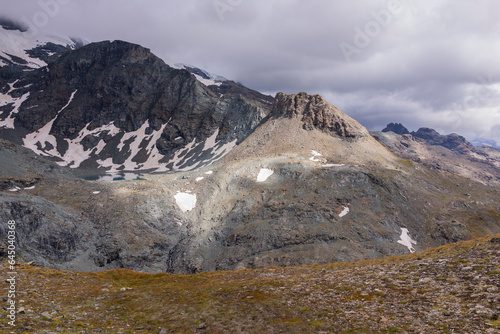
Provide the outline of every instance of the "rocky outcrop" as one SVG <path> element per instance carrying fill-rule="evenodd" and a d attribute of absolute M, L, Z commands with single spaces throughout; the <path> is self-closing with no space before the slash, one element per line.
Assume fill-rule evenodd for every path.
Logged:
<path fill-rule="evenodd" d="M 296 94 L 291 94 L 279 93 L 276 95 L 275 102 L 272 113 L 273 117 L 277 118 L 281 117 L 298 118 L 302 119 L 304 129 L 309 130 L 318 129 L 333 136 L 337 136 L 344 139 L 355 140 L 367 136 L 368 132 L 365 128 L 356 121 L 329 103 L 319 95 L 310 95 L 303 92 Z"/>
<path fill-rule="evenodd" d="M 464 152 L 470 150 L 475 147 L 470 143 L 463 137 L 455 133 L 447 135 L 443 135 L 439 134 L 436 130 L 429 128 L 421 128 L 414 132 L 410 133 L 415 137 L 420 138 L 425 140 L 428 144 L 442 146 L 450 150 L 454 150 L 458 152 Z"/>
<path fill-rule="evenodd" d="M 447 135 L 443 135 L 439 134 L 436 130 L 429 128 L 424 127 L 419 129 L 415 132 L 415 131 L 410 132 L 409 130 L 400 123 L 390 123 L 381 131 L 385 133 L 388 132 L 393 132 L 399 135 L 404 135 L 411 134 L 412 137 L 423 139 L 427 144 L 437 146 L 441 146 L 458 153 L 466 153 L 466 152 L 474 149 L 474 146 L 463 137 L 459 135 L 454 133 Z"/>
<path fill-rule="evenodd" d="M 3 221 L 12 220 L 16 221 L 16 243 L 18 248 L 24 250 L 24 256 L 36 259 L 39 264 L 49 266 L 51 262 L 59 263 L 64 262 L 68 264 L 78 258 L 85 257 L 87 251 L 94 246 L 92 241 L 96 232 L 91 223 L 77 214 L 44 199 L 23 195 L 25 196 L 1 196 L 0 201 L 0 216 Z M 7 236 L 7 224 L 2 224 L 0 228 L 0 235 Z M 82 266 L 73 269 L 83 269 L 87 266 Z"/>
<path fill-rule="evenodd" d="M 406 134 L 410 134 L 409 130 L 400 123 L 390 123 L 381 131 L 384 132 L 388 132 L 390 131 L 400 135 Z"/>

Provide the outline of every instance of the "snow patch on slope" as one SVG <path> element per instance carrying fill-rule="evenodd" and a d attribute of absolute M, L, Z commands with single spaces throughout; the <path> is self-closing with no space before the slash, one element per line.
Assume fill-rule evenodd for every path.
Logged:
<path fill-rule="evenodd" d="M 198 81 L 199 81 L 205 85 L 207 86 L 214 85 L 218 86 L 222 85 L 222 82 L 218 82 L 210 79 L 206 79 L 196 74 L 194 74 Z"/>
<path fill-rule="evenodd" d="M 257 177 L 257 182 L 264 182 L 274 173 L 273 170 L 265 168 L 261 168 L 259 173 Z"/>
<path fill-rule="evenodd" d="M 404 228 L 401 228 L 402 234 L 401 232 L 400 238 L 397 242 L 407 247 L 410 252 L 411 253 L 415 252 L 415 250 L 413 246 L 417 244 L 417 242 L 410 237 L 408 229 Z"/>
<path fill-rule="evenodd" d="M 212 135 L 204 141 L 197 143 L 195 138 L 183 147 L 175 152 L 170 160 L 166 161 L 166 156 L 159 152 L 156 145 L 168 123 L 164 124 L 159 130 L 154 131 L 149 135 L 145 135 L 149 127 L 149 122 L 147 121 L 138 130 L 124 134 L 117 147 L 120 153 L 127 153 L 127 160 L 122 164 L 115 163 L 113 158 L 97 161 L 100 167 L 109 169 L 107 172 L 114 175 L 127 171 L 133 171 L 150 170 L 156 172 L 181 171 L 189 171 L 199 167 L 211 164 L 221 158 L 236 146 L 236 140 L 222 145 L 216 138 L 219 132 L 217 128 Z M 143 148 L 148 156 L 147 161 L 140 163 L 134 161 L 134 159 Z M 128 148 L 127 152 L 122 151 L 128 144 Z M 143 147 L 147 141 L 146 148 Z"/>
<path fill-rule="evenodd" d="M 53 124 L 59 115 L 73 100 L 74 96 L 77 91 L 75 90 L 72 94 L 67 104 L 59 110 L 56 116 L 44 126 L 40 129 L 28 135 L 23 139 L 23 143 L 25 147 L 30 149 L 39 155 L 59 157 L 62 158 L 57 150 L 57 145 L 56 138 L 50 134 Z M 52 147 L 50 150 L 42 150 L 49 145 Z"/>
<path fill-rule="evenodd" d="M 325 168 L 332 167 L 341 167 L 346 165 L 344 164 L 325 164 L 321 166 Z"/>
<path fill-rule="evenodd" d="M 63 161 L 58 163 L 59 165 L 64 166 L 69 166 L 72 168 L 78 168 L 80 164 L 90 158 L 92 154 L 99 154 L 104 148 L 106 144 L 102 138 L 99 142 L 96 147 L 85 150 L 81 142 L 84 138 L 90 135 L 94 136 L 99 134 L 103 132 L 108 132 L 108 134 L 112 136 L 118 134 L 120 130 L 113 123 L 100 127 L 93 130 L 88 130 L 90 123 L 87 124 L 84 129 L 80 130 L 78 137 L 72 140 L 66 139 L 66 141 L 68 144 L 68 148 L 65 153 L 61 158 Z"/>
<path fill-rule="evenodd" d="M 311 151 L 312 157 L 309 158 L 310 161 L 322 163 L 321 167 L 325 168 L 334 167 L 341 167 L 345 165 L 343 164 L 329 164 L 325 163 L 328 161 L 324 158 L 321 157 L 324 156 L 320 153 L 314 150 Z"/>
<path fill-rule="evenodd" d="M 323 162 L 324 159 L 323 158 L 319 159 L 317 158 L 322 156 L 322 154 L 314 150 L 311 151 L 311 152 L 313 156 L 309 158 L 311 159 L 308 160 L 315 162 Z"/>
<path fill-rule="evenodd" d="M 2 127 L 8 129 L 13 129 L 15 128 L 14 124 L 15 116 L 19 111 L 19 108 L 24 101 L 26 101 L 29 96 L 29 92 L 18 98 L 14 98 L 8 95 L 4 94 L 0 94 L 0 106 L 5 106 L 9 104 L 12 104 L 13 108 L 14 108 L 10 113 L 8 117 L 7 117 L 2 121 L 0 121 L 0 127 Z"/>
<path fill-rule="evenodd" d="M 343 217 L 347 215 L 348 214 L 350 210 L 349 207 L 344 207 L 343 211 L 339 214 L 339 217 Z"/>
<path fill-rule="evenodd" d="M 182 192 L 178 191 L 174 198 L 176 200 L 176 204 L 178 205 L 182 212 L 187 212 L 195 208 L 197 200 L 196 195 L 185 192 Z"/>
<path fill-rule="evenodd" d="M 215 141 L 219 131 L 217 128 L 214 133 L 208 138 L 204 142 L 196 143 L 196 138 L 184 147 L 176 152 L 171 160 L 166 165 L 172 164 L 172 171 L 189 171 L 205 165 L 209 165 L 218 160 L 231 151 L 236 145 L 237 139 L 234 140 L 225 144 L 221 144 L 220 141 Z M 201 155 L 205 156 L 206 158 L 200 158 Z"/>

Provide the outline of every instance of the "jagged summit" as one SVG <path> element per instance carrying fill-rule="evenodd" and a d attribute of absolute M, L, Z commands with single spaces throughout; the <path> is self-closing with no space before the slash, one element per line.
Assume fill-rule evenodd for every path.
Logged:
<path fill-rule="evenodd" d="M 310 95 L 304 92 L 293 94 L 288 94 L 280 92 L 276 95 L 274 107 L 271 115 L 275 118 L 281 117 L 296 118 L 300 118 L 303 123 L 303 128 L 306 130 L 318 129 L 328 134 L 346 139 L 356 140 L 367 136 L 368 132 L 366 128 L 334 106 L 329 103 L 320 95 Z"/>
<path fill-rule="evenodd" d="M 439 134 L 436 130 L 429 128 L 421 128 L 414 132 L 410 133 L 414 136 L 425 140 L 431 145 L 435 145 L 442 146 L 451 150 L 463 151 L 473 149 L 473 145 L 467 141 L 464 137 L 459 135 L 455 133 L 444 135 Z"/>
<path fill-rule="evenodd" d="M 400 123 L 390 123 L 381 131 L 384 132 L 393 132 L 400 135 L 406 134 L 410 134 L 409 130 L 404 126 Z"/>
<path fill-rule="evenodd" d="M 404 126 L 400 123 L 389 123 L 382 131 L 383 133 L 392 132 L 399 135 L 408 135 L 425 140 L 429 145 L 440 146 L 447 148 L 447 149 L 462 152 L 473 149 L 474 147 L 471 143 L 467 141 L 464 137 L 454 133 L 446 135 L 442 135 L 434 129 L 425 127 L 420 128 L 416 131 L 411 132 Z"/>
<path fill-rule="evenodd" d="M 371 136 L 366 128 L 331 104 L 319 95 L 311 95 L 304 92 L 293 94 L 280 93 L 276 95 L 271 113 L 264 119 L 254 132 L 223 160 L 258 159 L 304 159 L 314 162 L 323 161 L 327 165 L 335 164 L 358 165 L 356 164 L 383 166 L 392 170 L 397 164 L 395 157 Z M 319 154 L 311 160 L 311 154 Z"/>

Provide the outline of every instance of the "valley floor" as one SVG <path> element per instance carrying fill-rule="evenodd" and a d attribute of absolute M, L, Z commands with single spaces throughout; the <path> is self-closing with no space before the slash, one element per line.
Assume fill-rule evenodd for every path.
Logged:
<path fill-rule="evenodd" d="M 115 270 L 98 273 L 79 273 L 49 269 L 26 265 L 17 265 L 17 316 L 15 329 L 8 326 L 4 312 L 0 326 L 0 333 L 27 333 L 500 333 L 500 235 L 494 235 L 408 255 L 361 262 L 265 269 L 202 273 L 194 275 L 145 274 L 126 270 Z M 7 269 L 7 263 L 3 260 L 2 267 Z M 4 297 L 3 310 L 8 303 Z"/>

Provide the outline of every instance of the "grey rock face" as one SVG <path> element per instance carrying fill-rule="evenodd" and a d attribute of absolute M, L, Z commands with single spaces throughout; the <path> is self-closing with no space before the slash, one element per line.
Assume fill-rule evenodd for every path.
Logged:
<path fill-rule="evenodd" d="M 93 246 L 92 242 L 95 238 L 95 231 L 89 222 L 82 220 L 81 216 L 74 212 L 71 212 L 44 199 L 26 196 L 7 197 L 3 195 L 0 199 L 0 217 L 1 221 L 15 220 L 16 224 L 16 247 L 22 250 L 24 257 L 36 259 L 37 264 L 50 265 L 54 263 L 65 263 L 72 267 L 72 263 L 77 263 L 79 258 L 84 257 L 85 253 Z M 5 241 L 7 234 L 7 224 L 1 224 L 0 233 Z M 89 266 L 77 266 L 73 268 L 83 270 Z"/>

